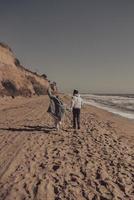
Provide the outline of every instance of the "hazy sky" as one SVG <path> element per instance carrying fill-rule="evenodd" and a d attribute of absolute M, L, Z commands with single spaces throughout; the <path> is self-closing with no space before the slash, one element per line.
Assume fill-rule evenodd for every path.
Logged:
<path fill-rule="evenodd" d="M 134 93 L 134 0 L 0 0 L 0 41 L 8 44 L 13 50 L 23 65 L 34 71 L 47 74 L 49 79 L 56 81 L 60 89 L 67 91 L 71 91 L 75 88 L 79 89 L 82 92 L 118 92 L 122 93 L 129 92 Z"/>

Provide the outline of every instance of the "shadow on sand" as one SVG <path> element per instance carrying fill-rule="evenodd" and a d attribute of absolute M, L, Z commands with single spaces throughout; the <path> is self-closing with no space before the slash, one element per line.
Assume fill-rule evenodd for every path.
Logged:
<path fill-rule="evenodd" d="M 5 128 L 0 128 L 0 130 L 10 131 L 15 132 L 35 132 L 40 131 L 46 133 L 48 133 L 55 130 L 55 128 L 54 127 L 50 127 L 46 125 L 44 126 L 26 126 L 19 128 L 11 128 L 13 127 Z"/>

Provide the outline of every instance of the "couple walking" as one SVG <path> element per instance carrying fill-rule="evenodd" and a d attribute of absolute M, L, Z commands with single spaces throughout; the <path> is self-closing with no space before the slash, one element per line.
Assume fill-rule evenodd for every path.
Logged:
<path fill-rule="evenodd" d="M 54 119 L 55 123 L 55 127 L 58 131 L 59 130 L 63 116 L 64 116 L 65 108 L 65 107 L 61 100 L 60 100 L 58 95 L 56 95 L 52 94 L 51 90 L 49 88 L 48 91 L 48 95 L 50 99 L 50 104 L 47 112 L 49 112 L 52 116 Z M 71 103 L 71 109 L 73 116 L 73 128 L 76 129 L 76 128 L 80 129 L 80 114 L 81 108 L 83 104 L 83 102 L 82 98 L 81 98 L 79 93 L 78 90 L 75 90 L 74 89 L 72 98 Z"/>

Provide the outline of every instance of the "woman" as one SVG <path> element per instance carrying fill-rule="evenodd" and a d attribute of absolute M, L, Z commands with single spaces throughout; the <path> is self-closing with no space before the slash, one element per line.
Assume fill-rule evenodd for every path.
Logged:
<path fill-rule="evenodd" d="M 60 99 L 59 99 L 58 95 L 52 95 L 51 90 L 50 92 L 50 87 L 48 90 L 48 95 L 50 99 L 50 104 L 47 112 L 49 112 L 53 117 L 55 121 L 55 126 L 57 130 L 59 130 L 61 123 L 62 117 L 63 119 L 64 111 L 65 111 L 64 106 Z"/>

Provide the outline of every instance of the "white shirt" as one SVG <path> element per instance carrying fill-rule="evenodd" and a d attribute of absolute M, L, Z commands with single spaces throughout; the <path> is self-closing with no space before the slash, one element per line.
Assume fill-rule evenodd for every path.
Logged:
<path fill-rule="evenodd" d="M 74 108 L 78 108 L 81 109 L 82 105 L 83 105 L 83 101 L 79 94 L 78 94 L 72 97 L 72 106 L 70 107 Z"/>

